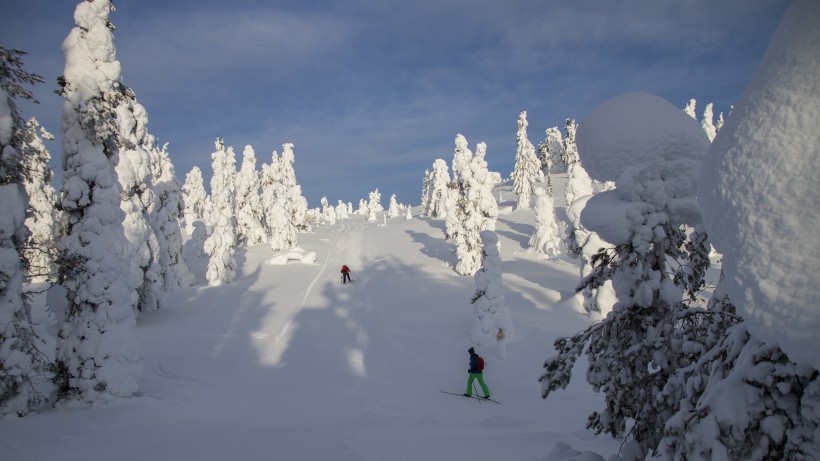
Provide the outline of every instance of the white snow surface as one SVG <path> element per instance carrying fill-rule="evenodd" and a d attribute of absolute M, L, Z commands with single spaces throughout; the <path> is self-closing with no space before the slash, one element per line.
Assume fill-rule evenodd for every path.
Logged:
<path fill-rule="evenodd" d="M 503 294 L 517 332 L 501 358 L 495 344 L 475 348 L 487 360 L 486 381 L 498 404 L 445 394 L 441 390 L 462 393 L 466 384 L 475 280 L 454 273 L 455 254 L 442 236 L 443 220 L 393 218 L 386 227 L 368 221 L 361 215 L 299 235 L 299 247 L 319 256 L 314 264 L 268 265 L 275 252 L 265 243 L 238 250 L 236 280 L 219 286 L 182 288 L 168 293 L 164 309 L 141 313 L 136 331 L 142 346 L 144 369 L 137 396 L 94 407 L 0 419 L 0 459 L 7 460 L 224 460 L 228 459 L 333 460 L 599 460 L 617 452 L 620 442 L 584 430 L 588 413 L 602 407 L 602 398 L 583 380 L 587 362 L 581 357 L 569 388 L 542 401 L 537 378 L 556 338 L 584 329 L 592 320 L 579 312 L 580 300 L 573 290 L 578 281 L 578 261 L 560 257 L 545 262 L 525 251 L 534 228 L 533 210 L 523 210 L 504 215 L 497 225 L 503 268 Z M 341 285 L 338 269 L 345 263 L 353 270 L 353 284 Z M 41 300 L 33 313 L 41 328 L 57 329 L 46 320 Z M 199 282 L 204 282 L 205 263 L 190 266 Z"/>
<path fill-rule="evenodd" d="M 756 73 L 709 151 L 700 176 L 699 197 L 706 227 L 714 245 L 724 256 L 725 290 L 740 310 L 753 334 L 769 343 L 778 343 L 792 360 L 806 361 L 816 368 L 820 367 L 820 286 L 817 282 L 820 271 L 820 188 L 817 181 L 820 173 L 820 90 L 817 79 L 820 74 L 820 27 L 820 1 L 796 1 L 784 16 Z"/>

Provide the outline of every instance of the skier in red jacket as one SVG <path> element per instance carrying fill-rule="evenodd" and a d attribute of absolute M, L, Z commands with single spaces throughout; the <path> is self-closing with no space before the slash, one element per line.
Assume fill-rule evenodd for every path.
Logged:
<path fill-rule="evenodd" d="M 345 265 L 343 265 L 341 269 L 343 285 L 347 281 L 352 281 L 350 277 L 350 269 Z"/>

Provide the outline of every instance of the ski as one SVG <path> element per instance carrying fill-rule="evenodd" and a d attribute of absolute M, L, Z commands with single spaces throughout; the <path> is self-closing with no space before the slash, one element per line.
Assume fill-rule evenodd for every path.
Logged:
<path fill-rule="evenodd" d="M 501 402 L 494 400 L 491 398 L 488 399 L 480 396 L 475 395 L 467 396 L 462 393 L 457 393 L 441 390 L 442 393 L 459 396 L 463 397 L 467 397 L 481 401 L 487 401 L 492 402 L 497 404 L 501 404 Z"/>

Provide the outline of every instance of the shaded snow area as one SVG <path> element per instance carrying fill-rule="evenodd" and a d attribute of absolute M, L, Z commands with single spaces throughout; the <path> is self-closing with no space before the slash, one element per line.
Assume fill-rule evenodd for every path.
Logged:
<path fill-rule="evenodd" d="M 486 360 L 485 378 L 496 403 L 445 394 L 441 390 L 462 393 L 466 387 L 475 280 L 455 274 L 453 246 L 443 240 L 444 220 L 394 218 L 370 224 L 360 215 L 299 235 L 300 250 L 317 255 L 315 263 L 270 264 L 276 253 L 265 243 L 238 250 L 236 280 L 221 286 L 186 288 L 171 292 L 163 309 L 142 313 L 137 321 L 144 365 L 137 396 L 86 409 L 51 411 L 0 420 L 0 460 L 258 460 L 599 460 L 618 451 L 619 442 L 584 430 L 587 416 L 603 402 L 583 380 L 584 362 L 569 389 L 542 401 L 537 378 L 556 338 L 583 330 L 592 320 L 582 314 L 581 300 L 573 291 L 579 280 L 579 261 L 563 257 L 543 261 L 526 249 L 534 228 L 534 210 L 519 210 L 502 215 L 497 222 L 505 298 L 516 332 L 502 355 L 495 343 L 475 348 Z M 342 285 L 339 270 L 344 263 L 351 268 L 353 283 Z M 43 312 L 37 312 L 41 327 L 56 331 Z M 204 280 L 205 266 L 191 266 L 198 281 Z M 559 214 L 564 213 L 564 203 L 555 203 Z"/>

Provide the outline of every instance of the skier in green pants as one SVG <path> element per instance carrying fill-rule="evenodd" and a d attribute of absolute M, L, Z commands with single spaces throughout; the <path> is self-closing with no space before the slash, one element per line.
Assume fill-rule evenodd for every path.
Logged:
<path fill-rule="evenodd" d="M 475 353 L 474 348 L 471 347 L 468 351 L 470 355 L 469 370 L 468 368 L 469 376 L 466 391 L 464 395 L 468 397 L 472 397 L 472 389 L 474 380 L 477 380 L 484 394 L 483 399 L 490 399 L 490 392 L 487 386 L 484 382 L 483 377 L 484 361 L 482 357 Z"/>

